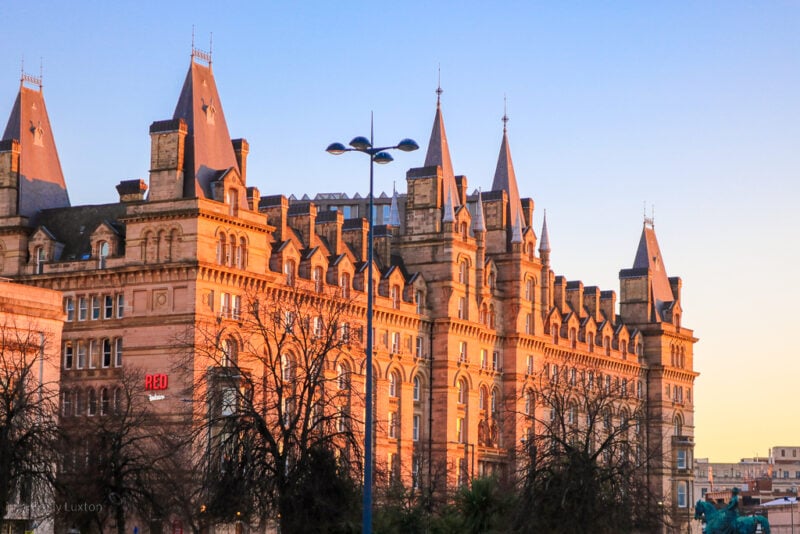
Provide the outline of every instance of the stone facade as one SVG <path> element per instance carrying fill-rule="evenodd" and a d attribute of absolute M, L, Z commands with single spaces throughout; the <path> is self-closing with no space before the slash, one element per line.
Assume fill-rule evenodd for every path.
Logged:
<path fill-rule="evenodd" d="M 520 441 L 536 430 L 530 417 L 523 417 L 526 385 L 541 373 L 576 363 L 626 387 L 632 398 L 646 401 L 645 439 L 655 452 L 650 468 L 651 486 L 679 523 L 691 498 L 693 435 L 693 332 L 681 324 L 681 280 L 667 277 L 651 221 L 645 223 L 633 267 L 620 271 L 620 295 L 556 275 L 551 266 L 546 222 L 539 237 L 533 229 L 534 200 L 520 197 L 505 129 L 492 189 L 469 193 L 467 178 L 453 173 L 441 109 L 438 103 L 424 166 L 407 171 L 406 194 L 376 198 L 375 264 L 376 463 L 414 485 L 426 479 L 425 466 L 446 465 L 451 487 L 474 475 L 511 473 L 519 461 Z M 230 139 L 207 57 L 194 54 L 173 118 L 152 123 L 150 187 L 138 180 L 119 183 L 120 202 L 96 206 L 70 206 L 51 136 L 11 126 L 20 117 L 13 112 L 0 147 L 0 242 L 3 277 L 61 292 L 65 314 L 61 382 L 72 407 L 63 409 L 65 417 L 101 416 L 102 403 L 88 401 L 127 364 L 155 374 L 171 374 L 174 363 L 174 340 L 183 333 L 217 321 L 235 319 L 234 301 L 251 288 L 272 293 L 296 281 L 353 293 L 363 322 L 368 234 L 366 198 L 324 193 L 312 199 L 287 198 L 272 190 L 267 197 L 246 183 L 247 141 Z M 43 184 L 63 186 L 63 195 L 50 194 L 48 203 L 22 213 L 18 205 L 31 206 L 35 199 L 23 201 L 19 160 L 43 150 L 49 163 L 38 168 Z M 180 400 L 186 385 L 171 377 L 159 409 L 171 414 L 190 409 Z M 348 355 L 354 369 L 363 369 L 363 349 Z M 23 86 L 22 103 L 32 90 Z"/>

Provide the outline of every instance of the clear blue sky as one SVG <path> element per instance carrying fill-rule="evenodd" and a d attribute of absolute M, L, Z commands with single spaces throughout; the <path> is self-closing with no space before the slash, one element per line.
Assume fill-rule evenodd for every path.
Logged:
<path fill-rule="evenodd" d="M 426 146 L 434 114 L 437 67 L 441 64 L 442 103 L 455 171 L 467 175 L 471 187 L 490 187 L 500 143 L 504 94 L 508 97 L 509 137 L 521 194 L 535 199 L 537 232 L 547 208 L 554 270 L 572 279 L 618 291 L 617 271 L 631 266 L 641 229 L 643 201 L 655 205 L 656 228 L 669 274 L 684 279 L 684 321 L 701 339 L 696 348 L 696 455 L 719 461 L 765 453 L 773 445 L 800 445 L 800 425 L 794 411 L 800 366 L 793 313 L 800 296 L 797 269 L 800 245 L 794 214 L 800 200 L 800 4 L 793 2 L 401 2 L 128 2 L 28 2 L 1 4 L 0 120 L 4 125 L 18 88 L 20 60 L 24 55 L 26 70 L 35 74 L 43 57 L 45 96 L 73 204 L 112 202 L 119 180 L 148 176 L 150 122 L 171 117 L 188 66 L 193 23 L 198 47 L 207 49 L 209 32 L 213 32 L 214 71 L 231 135 L 251 141 L 248 181 L 266 195 L 339 191 L 366 194 L 366 162 L 354 157 L 333 158 L 323 151 L 330 142 L 368 133 L 370 109 L 375 113 L 377 142 L 390 144 L 409 136 Z M 376 179 L 390 192 L 394 180 L 403 192 L 405 170 L 422 164 L 424 151 L 398 155 L 394 164 L 380 168 Z"/>

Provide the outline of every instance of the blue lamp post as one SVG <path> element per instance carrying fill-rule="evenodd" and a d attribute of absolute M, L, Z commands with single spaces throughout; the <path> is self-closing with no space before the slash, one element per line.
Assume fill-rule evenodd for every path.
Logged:
<path fill-rule="evenodd" d="M 374 422 L 373 411 L 373 304 L 374 296 L 373 273 L 373 226 L 374 222 L 373 189 L 374 163 L 383 164 L 389 163 L 394 160 L 388 151 L 396 149 L 406 152 L 417 150 L 419 146 L 414 140 L 406 138 L 393 146 L 373 147 L 374 130 L 371 116 L 370 139 L 362 136 L 353 138 L 349 143 L 351 148 L 347 148 L 341 143 L 331 143 L 326 150 L 329 154 L 338 155 L 348 152 L 359 152 L 368 156 L 370 160 L 369 185 L 368 240 L 367 265 L 368 271 L 367 304 L 366 374 L 365 429 L 363 499 L 362 522 L 362 533 L 369 534 L 372 530 L 372 491 L 373 437 Z"/>

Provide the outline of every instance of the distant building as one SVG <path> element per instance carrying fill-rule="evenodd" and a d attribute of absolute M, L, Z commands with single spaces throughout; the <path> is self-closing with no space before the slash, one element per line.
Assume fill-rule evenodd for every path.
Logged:
<path fill-rule="evenodd" d="M 446 463 L 451 488 L 476 475 L 513 473 L 521 440 L 536 430 L 526 402 L 527 383 L 542 372 L 565 373 L 576 362 L 647 405 L 647 419 L 640 430 L 654 452 L 649 471 L 651 486 L 675 525 L 686 525 L 692 500 L 694 407 L 693 332 L 682 324 L 681 279 L 668 276 L 652 222 L 646 220 L 631 268 L 620 270 L 620 294 L 556 275 L 551 266 L 551 245 L 545 221 L 538 236 L 534 228 L 534 201 L 520 196 L 505 127 L 494 177 L 484 193 L 468 191 L 467 177 L 455 175 L 438 101 L 424 164 L 407 172 L 406 193 L 377 199 L 375 237 L 376 302 L 375 311 L 377 462 L 413 486 L 426 483 L 420 463 Z M 247 184 L 248 142 L 230 138 L 208 55 L 194 53 L 172 118 L 151 123 L 150 187 L 139 179 L 120 182 L 118 203 L 71 207 L 40 89 L 23 81 L 0 147 L 0 273 L 22 283 L 55 289 L 62 294 L 66 320 L 62 350 L 62 417 L 103 417 L 110 393 L 106 386 L 124 365 L 134 365 L 154 374 L 171 374 L 171 346 L 178 333 L 220 320 L 235 328 L 240 295 L 250 286 L 274 292 L 295 283 L 352 293 L 364 307 L 367 245 L 366 199 L 334 193 L 298 200 L 282 196 L 274 183 L 267 197 Z M 192 409 L 178 400 L 184 384 L 170 376 L 160 409 L 176 413 Z M 362 375 L 364 352 L 348 354 L 340 364 Z M 613 419 L 618 425 L 626 410 L 622 404 Z"/>

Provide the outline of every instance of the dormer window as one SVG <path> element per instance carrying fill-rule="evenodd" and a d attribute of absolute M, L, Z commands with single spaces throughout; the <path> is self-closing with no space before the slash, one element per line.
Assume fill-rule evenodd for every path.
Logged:
<path fill-rule="evenodd" d="M 290 286 L 294 285 L 295 273 L 295 266 L 293 260 L 288 260 L 284 262 L 284 272 L 286 284 Z"/>
<path fill-rule="evenodd" d="M 229 215 L 233 217 L 238 214 L 238 194 L 237 190 L 233 189 L 229 189 L 227 195 L 227 203 L 229 206 Z"/>
<path fill-rule="evenodd" d="M 320 293 L 323 291 L 323 269 L 320 265 L 313 268 L 312 275 L 312 281 L 314 282 L 314 286 L 315 292 Z"/>
<path fill-rule="evenodd" d="M 39 246 L 34 250 L 35 266 L 35 274 L 42 274 L 43 272 L 44 264 L 46 260 L 46 255 L 44 247 Z"/>
<path fill-rule="evenodd" d="M 103 241 L 98 244 L 98 268 L 103 269 L 106 267 L 106 260 L 109 254 L 109 245 L 107 241 Z"/>

